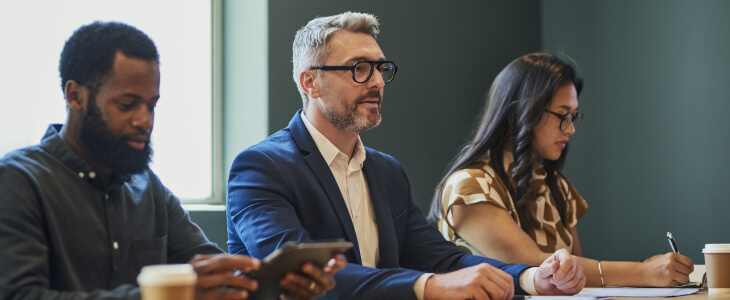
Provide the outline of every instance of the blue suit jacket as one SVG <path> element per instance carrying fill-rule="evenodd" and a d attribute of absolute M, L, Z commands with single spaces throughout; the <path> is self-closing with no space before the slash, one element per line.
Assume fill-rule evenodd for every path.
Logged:
<path fill-rule="evenodd" d="M 393 157 L 366 147 L 366 159 L 363 166 L 363 172 L 368 184 L 378 230 L 380 259 L 377 269 L 362 266 L 356 235 L 348 210 L 332 173 L 300 117 L 300 109 L 287 127 L 239 154 L 232 166 L 229 180 L 227 210 L 229 252 L 263 258 L 289 240 L 299 243 L 320 240 L 344 239 L 353 243 L 354 247 L 345 254 L 350 263 L 335 275 L 337 286 L 324 297 L 332 299 L 415 299 L 413 283 L 424 272 L 444 273 L 486 262 L 505 271 L 515 278 L 516 293 L 524 293 L 518 283 L 519 273 L 530 266 L 506 264 L 496 260 L 465 254 L 430 225 L 412 200 L 409 183 L 401 166 Z"/>

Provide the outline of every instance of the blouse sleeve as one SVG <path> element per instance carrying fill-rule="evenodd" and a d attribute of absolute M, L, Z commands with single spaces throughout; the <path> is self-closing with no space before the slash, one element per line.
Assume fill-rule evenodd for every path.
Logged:
<path fill-rule="evenodd" d="M 439 222 L 439 227 L 444 237 L 454 242 L 456 237 L 453 228 L 453 222 L 452 207 L 455 205 L 469 205 L 482 202 L 494 205 L 509 212 L 514 220 L 519 226 L 519 219 L 514 208 L 511 198 L 504 185 L 488 164 L 483 164 L 484 167 L 463 169 L 452 174 L 446 182 L 442 196 L 443 202 L 442 207 L 443 217 Z"/>
<path fill-rule="evenodd" d="M 584 215 L 588 208 L 588 204 L 580 195 L 572 184 L 568 182 L 565 178 L 561 178 L 561 185 L 569 209 L 568 214 L 568 218 L 567 223 L 570 228 L 574 227 L 577 223 L 580 218 Z"/>

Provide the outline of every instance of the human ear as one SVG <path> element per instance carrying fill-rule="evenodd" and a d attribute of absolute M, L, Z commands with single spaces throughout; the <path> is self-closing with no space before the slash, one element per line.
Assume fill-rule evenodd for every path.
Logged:
<path fill-rule="evenodd" d="M 320 97 L 320 90 L 319 86 L 320 82 L 314 70 L 305 70 L 300 73 L 299 81 L 301 86 L 303 90 L 309 97 L 314 99 Z"/>
<path fill-rule="evenodd" d="M 87 89 L 80 85 L 76 81 L 72 80 L 68 80 L 65 84 L 64 94 L 68 105 L 71 109 L 80 111 L 84 109 L 86 105 L 87 93 Z"/>

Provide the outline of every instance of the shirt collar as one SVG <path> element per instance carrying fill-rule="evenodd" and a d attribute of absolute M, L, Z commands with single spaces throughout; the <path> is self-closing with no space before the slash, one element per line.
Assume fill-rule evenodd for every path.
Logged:
<path fill-rule="evenodd" d="M 80 157 L 73 151 L 60 135 L 60 131 L 63 125 L 61 124 L 50 124 L 41 140 L 41 148 L 43 149 L 69 167 L 82 179 L 87 181 L 101 189 L 103 185 L 100 178 L 92 168 Z M 110 188 L 120 185 L 125 182 L 131 180 L 130 176 L 118 176 L 114 173 L 111 180 Z"/>
<path fill-rule="evenodd" d="M 341 153 L 346 156 L 348 155 L 342 152 L 321 133 L 316 128 L 307 118 L 303 111 L 301 113 L 301 117 L 305 126 L 312 137 L 320 152 L 328 165 L 331 165 L 339 153 Z M 354 162 L 361 167 L 366 157 L 364 146 L 359 135 L 358 136 L 353 156 L 350 160 L 350 163 Z"/>

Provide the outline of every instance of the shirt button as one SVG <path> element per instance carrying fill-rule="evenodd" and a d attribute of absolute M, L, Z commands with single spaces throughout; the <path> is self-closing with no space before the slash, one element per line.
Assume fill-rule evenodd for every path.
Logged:
<path fill-rule="evenodd" d="M 113 248 L 116 249 L 120 248 L 119 247 L 118 243 L 115 241 L 113 244 Z"/>
<path fill-rule="evenodd" d="M 78 175 L 80 178 L 84 178 L 84 173 L 83 172 L 79 172 Z"/>
<path fill-rule="evenodd" d="M 91 171 L 93 172 L 89 172 L 89 174 L 88 174 L 90 179 L 94 179 L 96 176 L 95 172 Z"/>

